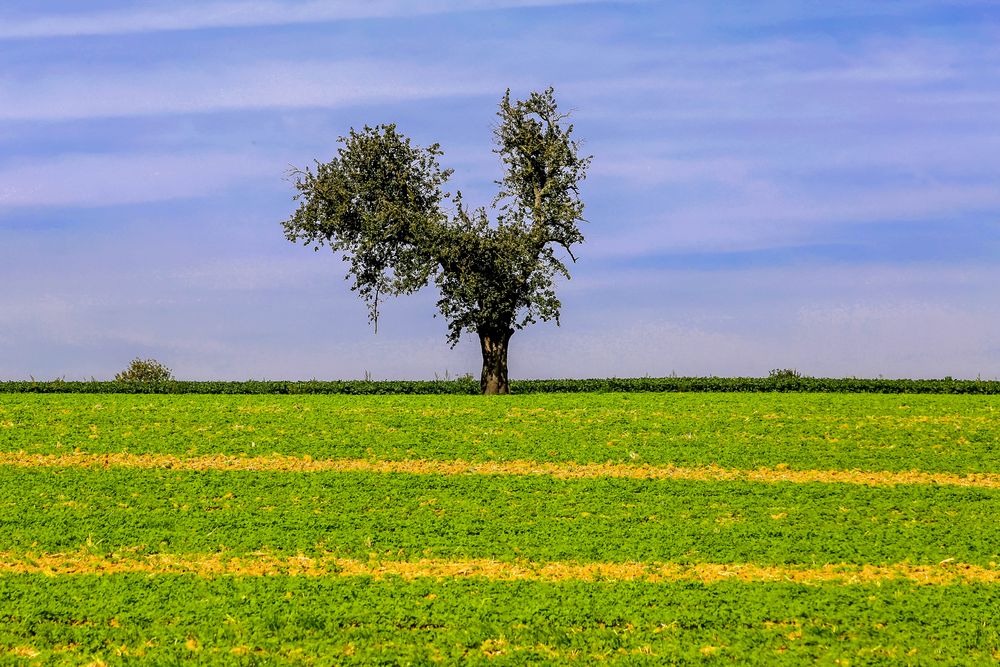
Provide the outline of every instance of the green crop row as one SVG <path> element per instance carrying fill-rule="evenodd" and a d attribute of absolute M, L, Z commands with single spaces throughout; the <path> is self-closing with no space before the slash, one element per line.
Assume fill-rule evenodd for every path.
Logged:
<path fill-rule="evenodd" d="M 715 465 L 744 469 L 783 464 L 795 469 L 919 470 L 941 472 L 1000 472 L 1000 402 L 990 396 L 884 396 L 849 394 L 550 394 L 512 397 L 501 402 L 466 396 L 179 396 L 9 395 L 0 397 L 0 451 L 57 454 L 70 451 L 151 453 L 187 456 L 213 454 L 257 456 L 273 453 L 320 458 L 422 459 L 488 461 L 526 460 L 696 466 Z"/>
<path fill-rule="evenodd" d="M 510 384 L 512 393 L 649 392 L 811 392 L 834 393 L 935 394 L 1000 394 L 1000 380 L 911 379 L 818 378 L 794 377 L 695 377 L 513 380 Z M 157 382 L 79 381 L 32 381 L 0 381 L 0 393 L 185 394 L 343 394 L 366 395 L 415 394 L 479 394 L 479 383 L 473 380 L 400 381 L 267 381 L 179 381 Z"/>
<path fill-rule="evenodd" d="M 612 479 L 560 480 L 551 478 L 471 475 L 449 477 L 405 474 L 328 473 L 204 472 L 110 468 L 105 470 L 0 468 L 0 551 L 27 553 L 74 551 L 84 545 L 105 555 L 141 545 L 146 553 L 203 553 L 221 551 L 237 555 L 263 550 L 292 555 L 325 553 L 364 559 L 371 555 L 406 560 L 425 558 L 553 561 L 728 562 L 764 564 L 897 563 L 935 564 L 948 559 L 986 566 L 1000 562 L 1000 491 L 919 485 L 877 488 L 848 484 L 758 484 L 742 482 L 689 482 Z"/>
<path fill-rule="evenodd" d="M 263 664 L 590 663 L 657 664 L 714 660 L 754 664 L 850 663 L 981 664 L 1000 659 L 1000 585 L 940 586 L 885 580 L 864 585 L 751 583 L 524 581 L 224 575 L 214 579 L 175 574 L 41 575 L 0 574 L 0 664 L 178 663 Z M 992 568 L 1000 561 L 1000 490 L 927 485 L 808 484 L 468 475 L 21 467 L 0 465 L 0 548 L 10 569 L 33 554 L 82 552 L 142 559 L 144 554 L 249 556 L 336 555 L 367 561 L 438 559 L 455 560 L 797 564 L 935 564 L 951 560 Z M 821 468 L 1000 472 L 1000 427 L 995 396 L 891 396 L 790 393 L 630 393 L 547 394 L 488 401 L 472 396 L 224 396 L 34 395 L 0 395 L 0 451 L 54 454 L 74 452 L 265 456 L 273 452 L 319 458 L 576 461 L 695 466 Z"/>
<path fill-rule="evenodd" d="M 684 584 L 495 582 L 479 580 L 389 580 L 279 577 L 201 579 L 191 576 L 137 575 L 52 577 L 19 575 L 0 577 L 0 650 L 23 664 L 34 654 L 36 664 L 147 661 L 161 665 L 197 660 L 201 664 L 319 663 L 324 664 L 556 664 L 602 662 L 633 664 L 702 663 L 706 658 L 762 665 L 835 664 L 987 664 L 1000 652 L 1000 588 L 993 586 L 923 586 L 891 582 L 876 586 L 799 586 L 788 584 Z"/>

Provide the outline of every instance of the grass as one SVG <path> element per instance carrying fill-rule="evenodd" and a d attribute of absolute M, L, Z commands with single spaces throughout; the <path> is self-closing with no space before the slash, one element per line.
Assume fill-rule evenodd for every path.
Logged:
<path fill-rule="evenodd" d="M 747 469 L 784 465 L 794 469 L 847 469 L 967 473 L 1000 471 L 997 422 L 1000 417 L 1000 397 L 951 395 L 795 394 L 696 394 L 535 394 L 492 400 L 476 396 L 290 396 L 12 394 L 0 396 L 0 436 L 4 450 L 51 454 L 75 451 L 255 456 L 270 453 L 327 458 L 416 459 L 490 461 L 610 462 Z"/>
<path fill-rule="evenodd" d="M 819 661 L 825 664 L 988 664 L 996 660 L 998 637 L 995 619 L 1000 605 L 1000 590 L 995 586 L 921 586 L 909 584 L 799 586 L 794 584 L 683 584 L 497 582 L 453 579 L 388 580 L 275 577 L 205 579 L 192 576 L 66 576 L 19 575 L 0 577 L 5 622 L 0 625 L 0 642 L 18 662 L 84 662 L 95 657 L 108 662 L 252 664 L 535 664 L 607 662 L 625 664 L 718 663 L 799 665 Z"/>
<path fill-rule="evenodd" d="M 764 664 L 930 662 L 980 664 L 1000 659 L 1000 489 L 957 484 L 1000 473 L 1000 398 L 961 395 L 715 394 L 534 394 L 493 400 L 466 396 L 222 396 L 11 394 L 0 397 L 0 661 L 85 664 L 93 662 L 312 663 L 568 663 L 604 660 L 628 664 L 713 661 Z M 692 476 L 613 476 L 610 471 L 676 470 L 677 465 L 698 472 Z"/>

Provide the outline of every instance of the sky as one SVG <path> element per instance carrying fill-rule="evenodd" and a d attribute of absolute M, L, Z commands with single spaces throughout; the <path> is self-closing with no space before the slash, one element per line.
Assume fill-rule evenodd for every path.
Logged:
<path fill-rule="evenodd" d="M 433 288 L 385 303 L 376 335 L 338 257 L 287 242 L 280 223 L 295 209 L 287 170 L 329 160 L 349 128 L 391 122 L 421 145 L 438 142 L 467 203 L 489 205 L 502 170 L 491 143 L 497 105 L 507 87 L 516 98 L 551 85 L 594 161 L 582 189 L 586 222 L 571 280 L 560 282 L 561 324 L 541 323 L 517 333 L 510 343 L 510 377 L 759 376 L 781 367 L 815 376 L 1000 378 L 1000 6 L 993 0 L 691 2 L 534 0 L 223 1 L 7 0 L 0 7 L 0 379 L 109 379 L 136 357 L 158 359 L 180 379 L 430 379 L 480 371 L 479 346 L 472 334 L 450 349 Z"/>

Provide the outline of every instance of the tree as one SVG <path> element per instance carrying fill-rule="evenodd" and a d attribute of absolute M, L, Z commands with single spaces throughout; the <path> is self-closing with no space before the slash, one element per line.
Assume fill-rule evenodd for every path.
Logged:
<path fill-rule="evenodd" d="M 170 369 L 154 359 L 148 359 L 144 360 L 137 357 L 131 361 L 127 368 L 115 376 L 115 382 L 168 382 L 174 380 Z"/>
<path fill-rule="evenodd" d="M 556 276 L 571 277 L 560 252 L 575 262 L 573 247 L 584 240 L 577 223 L 584 220 L 578 185 L 583 180 L 592 157 L 580 155 L 567 114 L 558 112 L 552 87 L 521 100 L 512 100 L 508 89 L 500 103 L 493 141 L 505 171 L 492 204 L 493 221 L 485 207 L 468 208 L 459 191 L 453 196 L 443 190 L 453 170 L 441 168 L 439 143 L 420 148 L 390 124 L 349 131 L 332 161 L 293 171 L 298 209 L 283 223 L 286 239 L 318 249 L 325 245 L 344 256 L 353 288 L 366 301 L 376 332 L 380 305 L 384 297 L 413 293 L 433 281 L 440 292 L 437 308 L 448 323 L 448 340 L 454 348 L 464 331 L 478 335 L 483 359 L 481 387 L 484 394 L 509 394 L 507 362 L 509 342 L 514 332 L 538 321 L 559 320 L 561 304 L 555 293 Z"/>

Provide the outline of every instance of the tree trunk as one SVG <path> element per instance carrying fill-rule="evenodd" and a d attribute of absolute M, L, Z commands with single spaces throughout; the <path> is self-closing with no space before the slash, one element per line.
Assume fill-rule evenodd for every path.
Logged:
<path fill-rule="evenodd" d="M 509 387 L 507 361 L 508 345 L 513 333 L 512 329 L 505 332 L 479 332 L 483 362 L 481 381 L 481 390 L 484 395 L 509 394 Z"/>

